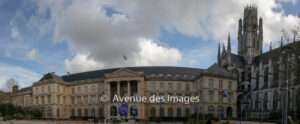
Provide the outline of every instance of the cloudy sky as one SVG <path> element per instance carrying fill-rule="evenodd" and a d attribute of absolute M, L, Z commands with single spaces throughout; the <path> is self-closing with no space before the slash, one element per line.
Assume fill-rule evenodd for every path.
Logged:
<path fill-rule="evenodd" d="M 243 9 L 248 4 L 255 4 L 258 8 L 258 16 L 263 18 L 264 38 L 264 51 L 266 51 L 270 42 L 273 41 L 274 48 L 277 45 L 283 30 L 290 31 L 297 23 L 297 17 L 300 13 L 300 2 L 296 0 L 201 0 L 100 0 L 25 0 L 0 0 L 0 87 L 8 78 L 14 78 L 19 81 L 22 87 L 28 86 L 37 81 L 46 73 L 51 72 L 55 72 L 59 75 L 64 75 L 68 72 L 74 73 L 79 72 L 106 68 L 130 66 L 146 66 L 159 65 L 180 66 L 202 68 L 206 68 L 216 62 L 217 48 L 219 42 L 225 43 L 229 32 L 231 36 L 233 53 L 237 51 L 237 23 L 239 18 L 243 17 Z M 127 55 L 127 61 L 123 60 L 123 55 Z"/>

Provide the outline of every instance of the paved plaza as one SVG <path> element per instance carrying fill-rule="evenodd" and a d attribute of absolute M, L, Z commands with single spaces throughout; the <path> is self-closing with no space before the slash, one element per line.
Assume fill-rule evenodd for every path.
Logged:
<path fill-rule="evenodd" d="M 37 120 L 13 120 L 11 121 L 0 121 L 0 124 L 93 124 L 95 123 L 91 123 L 83 121 L 57 121 L 43 120 L 45 121 Z M 124 122 L 119 123 L 122 124 L 158 124 L 154 122 L 145 123 L 141 123 L 135 122 L 136 123 Z M 260 124 L 260 122 L 243 121 L 242 120 L 241 124 Z M 231 121 L 232 123 L 230 124 L 240 124 L 240 121 Z M 158 123 L 161 124 L 184 124 L 182 123 Z M 261 124 L 274 124 L 272 123 L 262 122 Z M 100 124 L 105 124 L 103 123 L 97 123 Z M 110 123 L 105 123 L 108 124 L 112 124 Z"/>

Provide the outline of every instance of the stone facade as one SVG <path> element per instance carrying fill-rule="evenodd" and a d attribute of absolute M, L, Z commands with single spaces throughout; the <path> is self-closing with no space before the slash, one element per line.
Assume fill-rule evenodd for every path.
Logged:
<path fill-rule="evenodd" d="M 296 115 L 297 111 L 297 104 L 300 104 L 300 80 L 300 42 L 295 40 L 283 46 L 283 42 L 281 39 L 281 46 L 278 48 L 272 49 L 272 42 L 269 51 L 262 53 L 263 30 L 262 25 L 262 19 L 260 18 L 258 24 L 257 13 L 257 8 L 252 6 L 247 6 L 244 11 L 244 20 L 239 19 L 238 38 L 238 55 L 231 53 L 230 38 L 228 38 L 228 42 L 227 51 L 224 46 L 221 54 L 219 45 L 218 58 L 218 64 L 222 67 L 236 75 L 238 80 L 238 115 L 246 118 L 249 117 L 258 117 L 262 112 L 265 118 L 269 116 L 271 112 L 282 112 L 285 105 L 284 102 L 288 100 L 288 112 Z M 294 50 L 289 54 L 282 52 L 287 48 L 290 48 Z M 287 93 L 287 80 L 289 82 L 288 89 L 288 96 Z M 286 78 L 285 74 L 288 74 L 288 78 Z M 286 63 L 287 57 L 288 59 L 288 63 Z"/>
<path fill-rule="evenodd" d="M 235 77 L 219 66 L 215 64 L 208 69 L 204 69 L 177 67 L 135 67 L 101 70 L 74 74 L 70 74 L 63 76 L 58 76 L 53 73 L 44 74 L 46 75 L 39 81 L 32 84 L 30 95 L 31 93 L 32 107 L 40 109 L 43 113 L 43 117 L 48 118 L 69 118 L 73 116 L 80 117 L 92 117 L 112 119 L 121 119 L 122 117 L 118 112 L 118 106 L 121 104 L 128 104 L 128 113 L 125 118 L 149 119 L 151 117 L 185 117 L 195 113 L 203 113 L 222 118 L 229 117 L 236 117 L 236 111 L 237 83 Z M 134 102 L 120 102 L 112 101 L 114 95 L 123 96 L 145 96 L 148 98 L 153 95 L 167 97 L 167 95 L 178 96 L 199 96 L 200 102 L 187 104 L 181 103 L 159 103 L 142 102 L 138 103 Z M 105 102 L 99 100 L 104 95 L 108 96 L 109 101 Z M 16 106 L 28 107 L 19 103 L 24 101 L 14 102 Z M 19 95 L 14 97 L 14 101 L 21 99 Z M 223 96 L 223 93 L 227 94 L 227 98 Z"/>

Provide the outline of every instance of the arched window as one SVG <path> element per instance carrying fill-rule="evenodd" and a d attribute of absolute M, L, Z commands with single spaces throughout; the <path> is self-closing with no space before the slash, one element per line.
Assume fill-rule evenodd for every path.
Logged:
<path fill-rule="evenodd" d="M 164 117 L 164 108 L 161 107 L 160 110 L 160 117 Z"/>
<path fill-rule="evenodd" d="M 227 110 L 227 118 L 231 118 L 232 116 L 233 111 L 231 107 L 228 107 Z"/>
<path fill-rule="evenodd" d="M 278 93 L 275 89 L 274 93 L 273 102 L 273 107 L 276 111 L 278 107 Z"/>
<path fill-rule="evenodd" d="M 222 106 L 219 106 L 218 109 L 218 117 L 222 119 L 224 116 L 224 110 Z"/>
<path fill-rule="evenodd" d="M 103 117 L 103 109 L 99 108 L 98 112 L 99 116 L 99 117 Z"/>
<path fill-rule="evenodd" d="M 215 110 L 213 106 L 209 106 L 208 108 L 208 112 L 209 116 L 213 117 L 215 113 Z"/>
<path fill-rule="evenodd" d="M 151 109 L 151 117 L 156 117 L 156 110 L 153 106 Z"/>
<path fill-rule="evenodd" d="M 81 113 L 81 109 L 78 109 L 77 112 L 77 116 L 79 116 L 80 118 L 82 111 Z"/>
<path fill-rule="evenodd" d="M 61 110 L 57 109 L 57 117 L 60 117 L 60 111 Z"/>
<path fill-rule="evenodd" d="M 168 117 L 172 117 L 173 115 L 173 110 L 170 106 L 170 108 L 168 108 Z"/>
<path fill-rule="evenodd" d="M 130 107 L 130 115 L 133 116 L 138 116 L 138 110 L 137 106 L 134 105 Z"/>
<path fill-rule="evenodd" d="M 268 93 L 266 92 L 265 91 L 263 104 L 264 110 L 267 110 L 268 102 Z"/>
<path fill-rule="evenodd" d="M 190 112 L 189 108 L 186 108 L 185 111 L 185 116 L 188 117 L 190 116 Z"/>
<path fill-rule="evenodd" d="M 88 117 L 88 114 L 89 112 L 87 108 L 85 109 L 84 110 L 84 116 L 87 117 Z"/>
<path fill-rule="evenodd" d="M 91 116 L 94 117 L 95 117 L 95 109 L 93 107 L 91 111 Z"/>
<path fill-rule="evenodd" d="M 111 116 L 117 116 L 117 108 L 115 106 L 111 106 L 110 110 Z"/>
<path fill-rule="evenodd" d="M 181 117 L 181 109 L 179 108 L 177 108 L 177 117 Z"/>
<path fill-rule="evenodd" d="M 72 109 L 71 112 L 71 116 L 75 116 L 75 109 Z"/>
<path fill-rule="evenodd" d="M 52 116 L 52 109 L 49 107 L 47 110 L 48 117 L 51 118 Z"/>

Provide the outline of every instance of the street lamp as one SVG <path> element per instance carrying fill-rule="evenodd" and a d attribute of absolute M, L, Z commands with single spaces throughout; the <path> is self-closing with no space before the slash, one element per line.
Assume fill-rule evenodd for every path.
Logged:
<path fill-rule="evenodd" d="M 286 67 L 285 69 L 286 77 L 285 81 L 286 79 L 286 90 L 285 107 L 284 105 L 285 109 L 284 107 L 285 110 L 281 112 L 283 112 L 283 123 L 286 124 L 287 124 L 287 120 L 288 108 L 288 90 L 289 86 L 288 82 L 289 84 L 288 79 L 288 72 L 289 66 L 288 61 L 289 63 L 289 58 L 290 54 L 295 53 L 295 49 L 291 47 L 288 46 L 284 47 L 281 49 L 282 54 L 285 55 L 286 55 L 286 61 L 285 65 Z"/>

